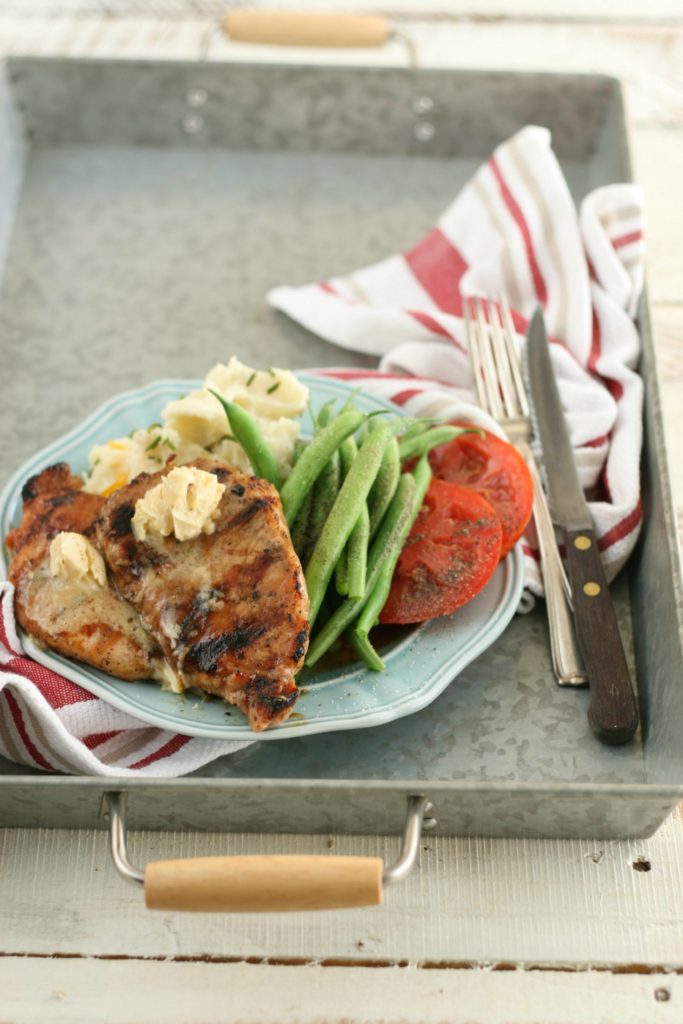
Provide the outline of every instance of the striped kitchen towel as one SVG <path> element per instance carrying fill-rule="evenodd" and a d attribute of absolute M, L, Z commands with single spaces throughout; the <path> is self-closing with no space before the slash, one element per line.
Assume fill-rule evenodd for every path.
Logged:
<path fill-rule="evenodd" d="M 395 401 L 411 415 L 452 415 L 453 403 L 474 398 L 465 342 L 463 303 L 468 296 L 507 297 L 522 344 L 525 325 L 539 302 L 544 308 L 554 364 L 581 481 L 586 490 L 607 572 L 611 578 L 621 568 L 636 543 L 642 519 L 639 473 L 643 387 L 635 368 L 640 350 L 635 320 L 644 279 L 644 224 L 641 189 L 631 184 L 610 185 L 593 191 L 582 202 L 578 214 L 545 128 L 528 126 L 500 146 L 472 178 L 431 231 L 409 251 L 317 284 L 272 289 L 267 298 L 272 305 L 333 344 L 380 357 L 379 374 L 365 371 L 330 371 Z M 533 592 L 542 593 L 536 538 L 531 528 L 524 541 L 527 582 Z"/>

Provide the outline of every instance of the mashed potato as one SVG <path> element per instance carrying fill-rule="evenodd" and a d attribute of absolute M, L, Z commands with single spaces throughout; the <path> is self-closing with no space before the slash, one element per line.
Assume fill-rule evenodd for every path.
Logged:
<path fill-rule="evenodd" d="M 107 496 L 143 472 L 156 473 L 172 456 L 177 467 L 200 457 L 213 457 L 245 472 L 253 471 L 247 456 L 232 436 L 225 412 L 209 389 L 244 407 L 255 417 L 278 462 L 283 479 L 290 473 L 300 428 L 297 419 L 305 410 L 308 400 L 308 390 L 290 371 L 279 369 L 255 370 L 232 357 L 227 365 L 218 363 L 207 374 L 202 388 L 167 404 L 162 413 L 162 422 L 94 447 L 89 454 L 89 469 L 84 487 L 86 491 Z"/>

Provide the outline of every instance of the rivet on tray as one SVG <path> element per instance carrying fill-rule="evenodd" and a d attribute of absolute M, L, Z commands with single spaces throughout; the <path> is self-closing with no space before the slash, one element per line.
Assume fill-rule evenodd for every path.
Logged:
<path fill-rule="evenodd" d="M 187 134 L 196 134 L 201 131 L 204 126 L 204 119 L 198 114 L 186 114 L 181 121 L 183 131 Z"/>
<path fill-rule="evenodd" d="M 417 140 L 421 142 L 427 142 L 434 138 L 435 132 L 435 127 L 433 123 L 425 121 L 415 123 L 414 133 Z"/>
<path fill-rule="evenodd" d="M 416 114 L 423 114 L 431 112 L 434 107 L 434 101 L 432 97 L 427 95 L 417 95 L 413 101 L 413 112 Z"/>
<path fill-rule="evenodd" d="M 189 107 L 196 108 L 204 106 L 208 99 L 208 94 L 206 90 L 202 88 L 194 88 L 189 90 L 186 96 L 186 102 Z"/>

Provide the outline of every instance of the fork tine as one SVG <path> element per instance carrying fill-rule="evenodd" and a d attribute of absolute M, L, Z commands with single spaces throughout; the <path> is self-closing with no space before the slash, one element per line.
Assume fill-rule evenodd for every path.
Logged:
<path fill-rule="evenodd" d="M 492 350 L 490 334 L 484 315 L 484 308 L 482 303 L 477 297 L 475 301 L 477 333 L 477 339 L 483 371 L 484 385 L 486 390 L 488 410 L 495 420 L 499 420 L 504 416 L 498 385 L 498 377 Z"/>
<path fill-rule="evenodd" d="M 506 300 L 502 298 L 501 303 L 504 330 L 503 335 L 508 354 L 510 367 L 521 414 L 524 418 L 529 418 L 530 412 L 525 387 L 521 371 L 520 358 L 516 346 L 516 333 L 509 306 Z"/>
<path fill-rule="evenodd" d="M 491 327 L 491 344 L 496 366 L 498 382 L 505 416 L 509 418 L 520 416 L 520 408 L 512 375 L 511 363 L 504 336 L 504 327 L 499 308 L 495 302 L 491 301 L 488 305 L 488 316 Z"/>
<path fill-rule="evenodd" d="M 481 363 L 478 343 L 476 336 L 476 328 L 472 318 L 472 312 L 470 306 L 470 300 L 466 298 L 464 306 L 464 314 L 467 345 L 471 370 L 474 381 L 478 404 L 485 410 L 489 409 L 483 381 L 483 369 Z"/>

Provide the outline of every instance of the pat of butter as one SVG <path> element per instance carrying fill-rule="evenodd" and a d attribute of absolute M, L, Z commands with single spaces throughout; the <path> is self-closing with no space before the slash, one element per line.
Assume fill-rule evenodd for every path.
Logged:
<path fill-rule="evenodd" d="M 107 581 L 105 563 L 100 553 L 85 536 L 74 532 L 61 532 L 53 538 L 49 548 L 51 574 L 68 582 L 73 582 L 90 586 L 107 586 Z"/>
<path fill-rule="evenodd" d="M 132 524 L 134 535 L 138 541 L 144 541 L 150 532 L 166 537 L 172 534 L 180 541 L 195 539 L 202 533 L 209 534 L 214 532 L 216 515 L 225 486 L 219 482 L 214 474 L 192 467 L 181 466 L 173 469 L 155 486 L 137 501 Z"/>

